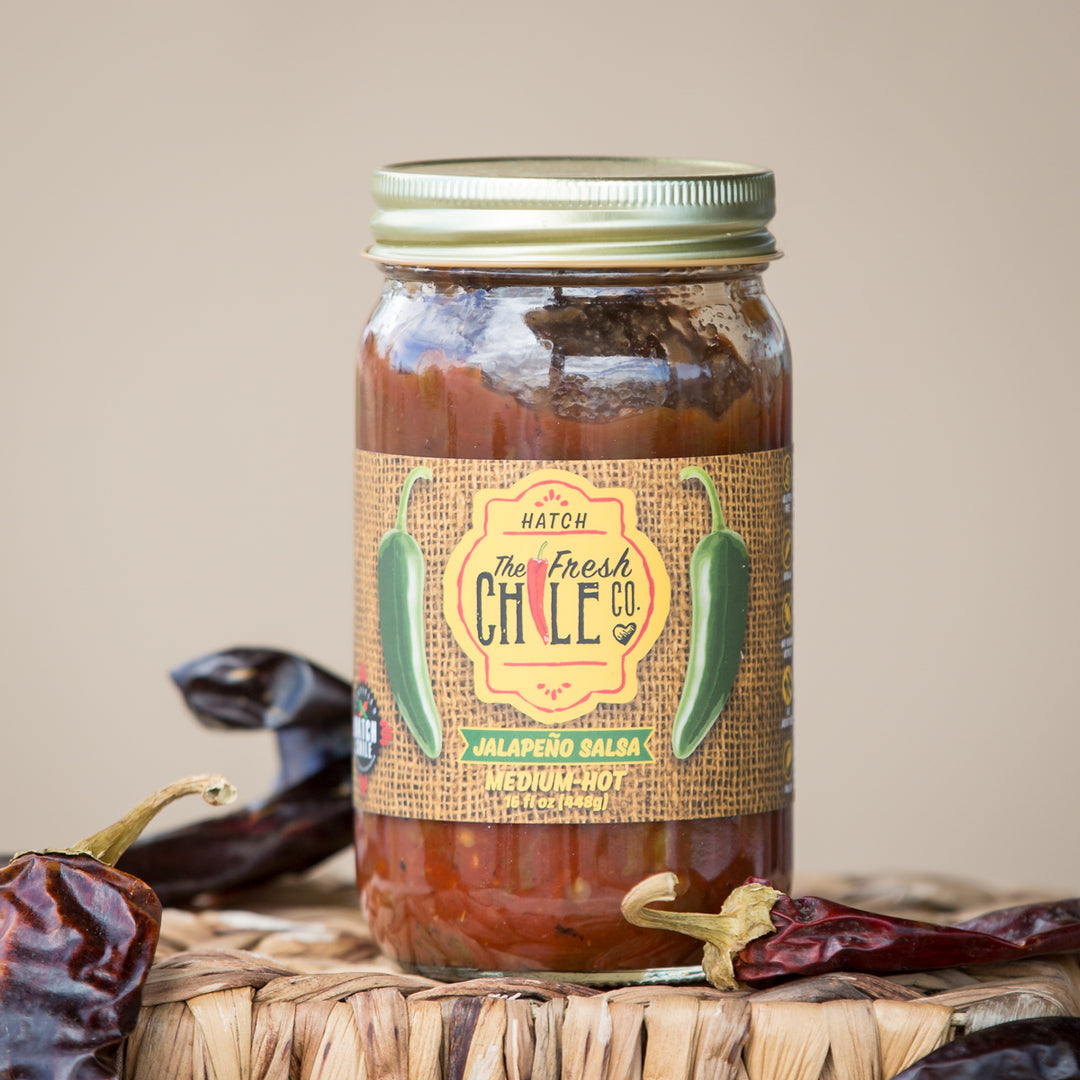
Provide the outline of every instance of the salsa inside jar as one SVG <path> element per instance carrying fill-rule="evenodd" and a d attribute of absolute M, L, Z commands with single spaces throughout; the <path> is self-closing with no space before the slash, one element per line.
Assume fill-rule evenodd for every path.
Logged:
<path fill-rule="evenodd" d="M 761 263 L 662 270 L 429 270 L 387 265 L 385 290 L 361 341 L 356 384 L 356 445 L 359 450 L 430 458 L 548 460 L 709 457 L 783 449 L 791 443 L 790 355 L 784 330 L 761 284 Z M 749 876 L 769 877 L 780 890 L 790 887 L 791 805 L 739 816 L 660 821 L 515 823 L 435 820 L 360 812 L 356 825 L 358 875 L 371 928 L 383 951 L 408 969 L 439 977 L 465 977 L 480 972 L 553 972 L 579 976 L 677 978 L 677 971 L 700 963 L 700 946 L 681 936 L 634 928 L 621 919 L 620 902 L 627 891 L 649 874 L 672 869 L 687 886 L 678 904 L 688 910 L 717 910 L 729 891 Z"/>

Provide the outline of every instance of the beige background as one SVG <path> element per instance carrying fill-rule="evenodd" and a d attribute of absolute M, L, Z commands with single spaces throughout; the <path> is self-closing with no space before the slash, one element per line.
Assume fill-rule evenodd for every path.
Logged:
<path fill-rule="evenodd" d="M 0 850 L 76 839 L 160 783 L 192 769 L 224 768 L 252 799 L 269 787 L 274 757 L 269 738 L 209 733 L 187 718 L 165 675 L 174 663 L 239 641 L 292 647 L 344 672 L 350 660 L 351 364 L 354 343 L 379 282 L 364 260 L 371 169 L 404 158 L 511 153 L 646 153 L 741 159 L 773 166 L 779 181 L 777 232 L 787 256 L 766 278 L 793 339 L 797 368 L 797 859 L 802 870 L 932 869 L 1080 892 L 1075 785 L 1080 744 L 1077 704 L 1077 332 L 1079 5 L 1072 2 L 734 3 L 704 0 L 659 6 L 560 0 L 544 3 L 150 2 L 0 3 L 0 278 L 3 750 Z M 174 809 L 174 823 L 202 811 Z"/>

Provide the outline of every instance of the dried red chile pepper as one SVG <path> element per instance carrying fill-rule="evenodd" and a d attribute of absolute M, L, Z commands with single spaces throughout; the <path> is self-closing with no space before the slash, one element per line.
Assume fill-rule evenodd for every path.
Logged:
<path fill-rule="evenodd" d="M 1013 960 L 1080 951 L 1080 898 L 1017 906 L 991 912 L 951 927 L 868 912 L 818 897 L 792 898 L 753 878 L 731 894 L 718 915 L 653 910 L 647 904 L 676 900 L 676 875 L 662 873 L 646 880 L 625 896 L 623 914 L 634 924 L 678 931 L 706 941 L 705 972 L 711 983 L 729 989 L 738 983 L 761 988 L 787 979 L 841 971 L 886 975 Z"/>
<path fill-rule="evenodd" d="M 1080 1077 L 1080 1019 L 1072 1017 L 1044 1017 L 1007 1022 L 964 1035 L 930 1053 L 896 1076 L 893 1080 L 1073 1080 Z"/>
<path fill-rule="evenodd" d="M 788 977 L 839 971 L 891 974 L 984 963 L 994 963 L 1080 950 L 1080 898 L 1002 909 L 950 927 L 872 913 L 816 897 L 792 898 L 782 894 L 770 912 L 775 933 L 751 942 L 737 955 L 735 966 L 739 980 L 753 986 L 767 985 Z"/>
<path fill-rule="evenodd" d="M 203 893 L 221 893 L 257 885 L 286 873 L 301 873 L 353 843 L 353 808 L 350 788 L 352 743 L 352 689 L 347 682 L 298 655 L 264 648 L 235 648 L 194 659 L 171 673 L 193 714 L 206 726 L 236 730 L 271 730 L 276 732 L 281 768 L 275 788 L 265 800 L 228 814 L 154 836 L 133 845 L 118 866 L 148 882 L 166 905 L 184 905 Z"/>
<path fill-rule="evenodd" d="M 178 782 L 148 798 L 120 822 L 66 850 L 22 853 L 0 871 L 0 1079 L 5 1080 L 115 1080 L 117 1055 L 121 1041 L 133 1030 L 138 1016 L 142 985 L 154 955 L 160 929 L 161 901 L 144 882 L 113 867 L 117 857 L 159 809 L 185 794 L 201 793 L 208 802 L 219 804 L 235 798 L 235 791 L 222 777 L 200 776 Z"/>

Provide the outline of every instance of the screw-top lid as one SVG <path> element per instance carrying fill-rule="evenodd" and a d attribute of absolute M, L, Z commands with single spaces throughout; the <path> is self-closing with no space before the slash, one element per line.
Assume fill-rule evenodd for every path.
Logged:
<path fill-rule="evenodd" d="M 554 157 L 451 160 L 401 163 L 376 171 L 372 182 L 377 211 L 372 220 L 375 242 L 367 254 L 379 261 L 422 266 L 521 267 L 698 265 L 755 262 L 777 257 L 776 243 L 767 226 L 775 211 L 773 172 L 750 165 L 679 159 Z"/>

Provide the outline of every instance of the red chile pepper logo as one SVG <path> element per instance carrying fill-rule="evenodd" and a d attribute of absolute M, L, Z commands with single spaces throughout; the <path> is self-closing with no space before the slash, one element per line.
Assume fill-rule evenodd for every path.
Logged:
<path fill-rule="evenodd" d="M 547 560 L 543 558 L 543 552 L 547 545 L 546 540 L 541 546 L 538 556 L 529 560 L 526 573 L 530 612 L 533 622 L 545 645 L 550 644 L 550 635 L 547 623 L 545 606 L 546 598 Z"/>
<path fill-rule="evenodd" d="M 637 694 L 636 665 L 654 644 L 664 625 L 670 608 L 670 582 L 658 550 L 637 527 L 635 493 L 625 488 L 597 488 L 579 475 L 549 468 L 532 474 L 507 489 L 484 489 L 473 495 L 472 526 L 451 554 L 444 576 L 444 613 L 456 640 L 474 663 L 474 688 L 483 702 L 507 703 L 541 723 L 563 722 L 582 716 L 603 702 L 627 702 Z"/>

